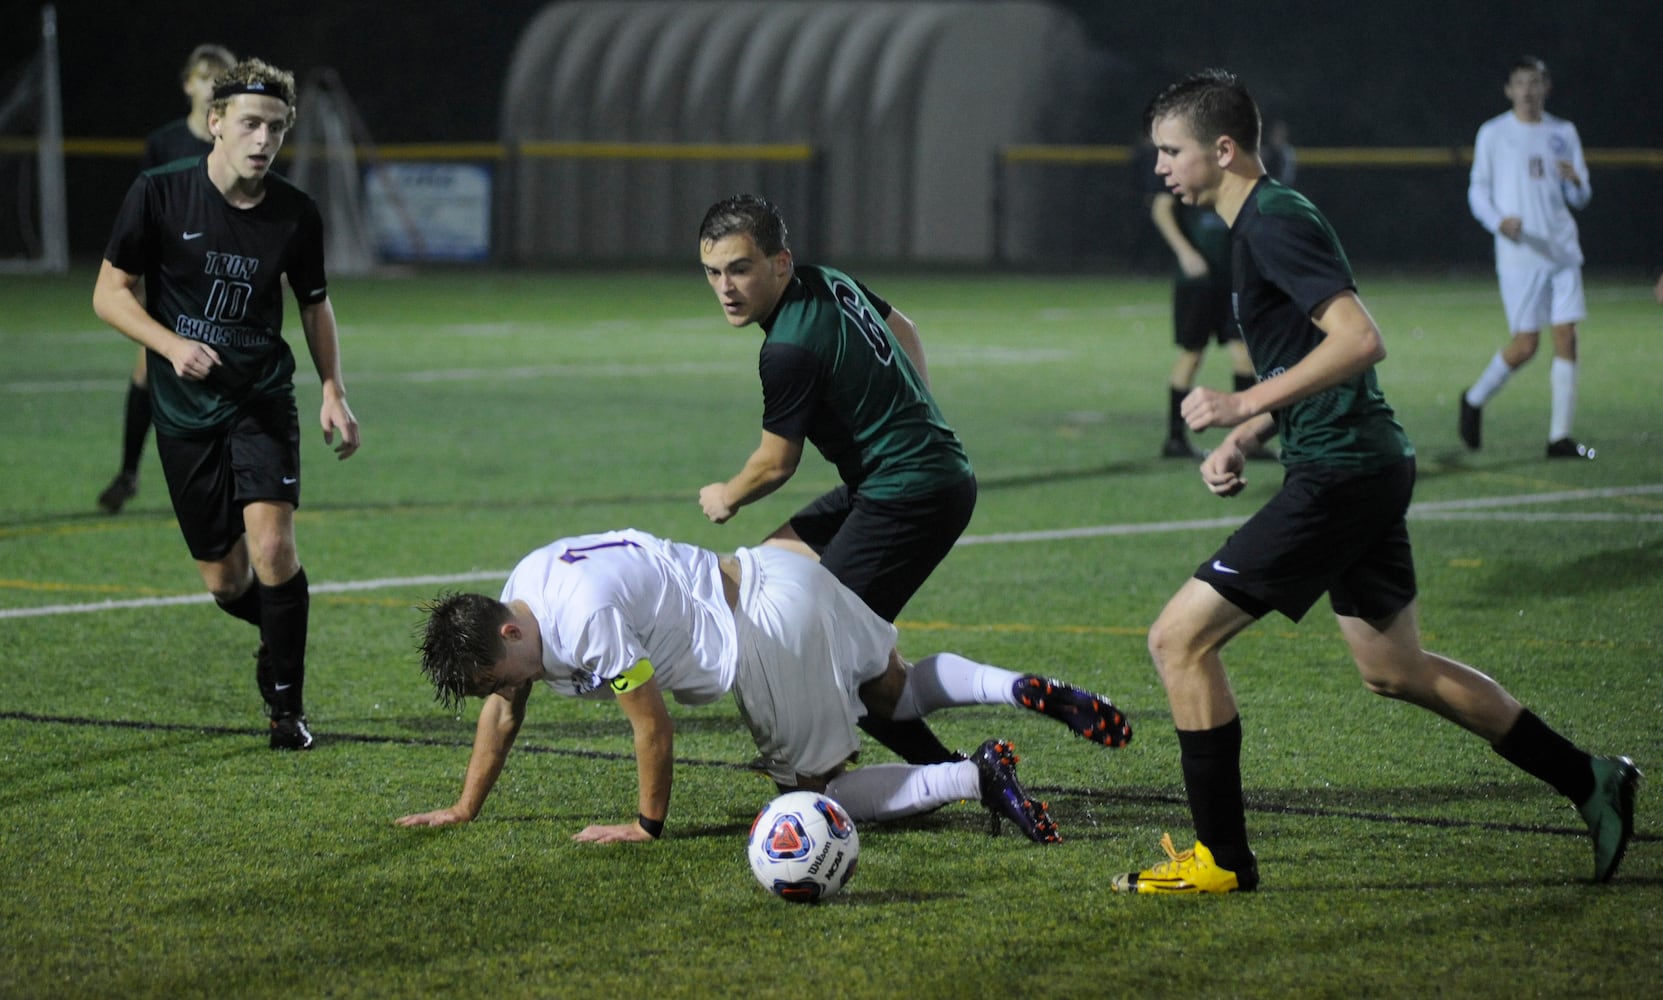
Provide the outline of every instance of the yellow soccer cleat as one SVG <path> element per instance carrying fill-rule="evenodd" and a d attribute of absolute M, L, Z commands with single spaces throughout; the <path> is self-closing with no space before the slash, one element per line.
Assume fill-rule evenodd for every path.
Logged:
<path fill-rule="evenodd" d="M 1258 882 L 1256 863 L 1243 872 L 1230 871 L 1219 866 L 1206 846 L 1197 841 L 1193 849 L 1180 853 L 1175 850 L 1169 833 L 1163 834 L 1161 845 L 1169 859 L 1143 871 L 1117 875 L 1112 882 L 1112 888 L 1118 892 L 1154 894 L 1182 894 L 1247 892 L 1256 890 Z"/>

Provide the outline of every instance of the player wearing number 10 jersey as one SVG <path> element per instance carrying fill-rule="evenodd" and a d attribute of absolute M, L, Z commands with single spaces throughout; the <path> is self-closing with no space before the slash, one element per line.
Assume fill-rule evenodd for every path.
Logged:
<path fill-rule="evenodd" d="M 755 195 L 739 195 L 710 207 L 698 231 L 701 261 L 727 321 L 736 328 L 758 323 L 765 334 L 758 361 L 764 399 L 761 442 L 736 476 L 701 489 L 700 504 L 711 521 L 723 524 L 741 508 L 770 494 L 794 475 L 808 440 L 836 467 L 843 483 L 802 508 L 769 537 L 818 556 L 825 567 L 881 617 L 892 622 L 967 527 L 976 501 L 976 481 L 963 447 L 934 400 L 917 328 L 905 315 L 846 274 L 831 268 L 797 264 L 786 242 L 786 225 L 774 205 Z M 935 763 L 954 757 L 919 721 L 900 726 L 868 719 L 862 727 L 911 763 Z"/>
<path fill-rule="evenodd" d="M 295 547 L 293 516 L 299 502 L 300 444 L 293 380 L 295 360 L 281 333 L 285 274 L 299 305 L 301 323 L 322 388 L 320 425 L 341 459 L 356 452 L 359 427 L 345 399 L 333 310 L 327 294 L 319 212 L 311 199 L 269 169 L 295 119 L 293 75 L 258 60 L 245 60 L 215 78 L 207 121 L 214 147 L 206 157 L 146 171 L 131 186 L 107 246 L 92 302 L 98 316 L 146 349 L 158 449 L 178 523 L 207 588 L 225 612 L 260 628 L 256 678 L 270 717 L 273 749 L 308 749 L 313 745 L 302 702 L 310 590 Z M 143 303 L 135 293 L 141 279 L 146 289 Z"/>

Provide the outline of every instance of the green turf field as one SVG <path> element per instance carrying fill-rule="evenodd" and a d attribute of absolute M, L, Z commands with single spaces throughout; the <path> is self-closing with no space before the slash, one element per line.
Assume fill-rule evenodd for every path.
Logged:
<path fill-rule="evenodd" d="M 1255 465 L 1242 498 L 1213 499 L 1187 464 L 1155 458 L 1164 428 L 1169 285 L 1157 279 L 860 274 L 920 323 L 941 405 L 964 438 L 983 485 L 975 522 L 899 623 L 904 653 L 954 650 L 1017 670 L 1053 673 L 1110 694 L 1133 718 L 1134 744 L 1109 752 L 1020 710 L 959 710 L 931 720 L 951 746 L 1012 738 L 1026 782 L 1050 802 L 1066 842 L 1049 848 L 986 833 L 985 813 L 969 803 L 908 823 L 862 828 L 860 869 L 845 895 L 820 908 L 789 907 L 762 892 L 744 862 L 744 831 L 772 787 L 742 769 L 752 750 L 731 704 L 674 710 L 681 761 L 665 840 L 636 848 L 573 844 L 572 832 L 634 815 L 629 728 L 615 708 L 535 694 L 519 748 L 479 821 L 453 830 L 400 830 L 392 819 L 455 800 L 474 717 L 438 707 L 411 654 L 416 602 L 448 585 L 495 591 L 519 555 L 556 536 L 627 526 L 722 549 L 753 542 L 834 478 L 816 455 L 780 493 L 718 528 L 700 514 L 698 487 L 736 471 L 759 436 L 754 330 L 729 331 L 692 263 L 679 274 L 446 275 L 334 284 L 351 403 L 363 424 L 364 450 L 340 464 L 320 441 L 315 378 L 299 386 L 307 472 L 298 543 L 313 586 L 308 707 L 321 746 L 302 756 L 267 751 L 252 670 L 253 629 L 211 609 L 177 532 L 152 447 L 137 501 L 113 518 L 92 502 L 117 466 L 123 385 L 135 350 L 90 313 L 91 271 L 64 279 L 0 278 L 0 955 L 0 997 L 698 997 L 812 993 L 854 997 L 1421 996 L 1651 996 L 1663 972 L 1663 851 L 1654 790 L 1642 788 L 1637 836 L 1614 884 L 1588 885 L 1592 854 L 1573 809 L 1463 731 L 1363 691 L 1325 607 L 1298 626 L 1272 617 L 1233 643 L 1228 657 L 1246 725 L 1245 784 L 1264 886 L 1256 896 L 1128 899 L 1107 891 L 1111 875 L 1156 861 L 1161 831 L 1191 837 L 1166 704 L 1144 648 L 1145 628 L 1193 566 L 1276 487 L 1277 469 Z M 1600 450 L 1594 464 L 1546 462 L 1547 361 L 1538 357 L 1488 409 L 1485 451 L 1469 456 L 1455 438 L 1456 397 L 1501 342 L 1500 306 L 1490 280 L 1400 280 L 1363 273 L 1365 299 L 1387 333 L 1381 381 L 1421 456 L 1415 535 L 1428 646 L 1483 668 L 1574 740 L 1663 774 L 1663 316 L 1645 287 L 1591 282 L 1577 434 Z M 1211 357 L 1202 378 L 1227 386 L 1223 357 Z"/>

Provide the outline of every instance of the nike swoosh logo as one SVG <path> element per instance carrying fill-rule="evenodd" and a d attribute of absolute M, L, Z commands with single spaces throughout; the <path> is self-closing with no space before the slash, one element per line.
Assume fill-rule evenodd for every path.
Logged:
<path fill-rule="evenodd" d="M 291 688 L 293 684 L 273 684 L 273 690 L 279 692 L 287 690 Z"/>
<path fill-rule="evenodd" d="M 285 485 L 292 485 L 298 482 L 298 477 L 282 477 L 282 483 Z"/>
<path fill-rule="evenodd" d="M 1216 572 L 1223 574 L 1234 575 L 1239 575 L 1239 571 L 1226 566 L 1216 559 L 1212 563 L 1212 569 Z"/>
<path fill-rule="evenodd" d="M 189 241 L 197 239 L 203 236 L 206 233 L 201 231 L 193 233 L 186 231 L 188 232 L 182 232 L 182 237 L 185 241 Z"/>

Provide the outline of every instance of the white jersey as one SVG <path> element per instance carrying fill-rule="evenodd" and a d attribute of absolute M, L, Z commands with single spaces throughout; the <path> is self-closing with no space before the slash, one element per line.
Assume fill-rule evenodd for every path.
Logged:
<path fill-rule="evenodd" d="M 612 694 L 607 682 L 647 659 L 659 686 L 683 704 L 705 704 L 720 698 L 734 686 L 739 650 L 734 616 L 726 601 L 717 554 L 706 549 L 661 539 L 633 529 L 561 539 L 528 554 L 512 571 L 500 597 L 505 604 L 519 599 L 530 607 L 539 625 L 543 646 L 544 681 L 556 694 L 600 698 Z"/>
<path fill-rule="evenodd" d="M 1570 210 L 1586 207 L 1592 195 L 1579 134 L 1570 122 L 1547 113 L 1539 123 L 1524 122 L 1510 110 L 1484 123 L 1477 132 L 1468 196 L 1471 213 L 1488 230 L 1494 234 L 1497 273 L 1581 265 L 1584 259 L 1579 242 L 1578 228 Z M 1522 220 L 1522 234 L 1517 243 L 1499 234 L 1501 219 L 1516 216 Z M 1560 177 L 1558 162 L 1571 161 L 1581 186 Z"/>

